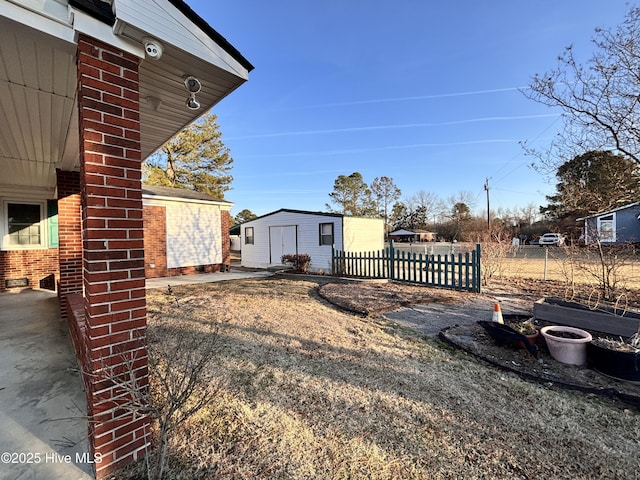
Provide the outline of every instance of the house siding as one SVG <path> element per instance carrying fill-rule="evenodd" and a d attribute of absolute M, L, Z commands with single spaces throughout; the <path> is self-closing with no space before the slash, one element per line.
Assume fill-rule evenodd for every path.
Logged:
<path fill-rule="evenodd" d="M 189 203 L 183 204 L 172 203 L 167 205 L 167 268 L 178 268 L 186 266 L 217 264 L 222 263 L 221 238 L 220 239 L 221 226 L 220 209 L 216 206 Z"/>
<path fill-rule="evenodd" d="M 308 271 L 331 273 L 332 257 L 332 245 L 320 245 L 320 223 L 333 223 L 335 249 L 357 252 L 383 249 L 384 243 L 383 220 L 348 217 L 344 217 L 337 215 L 323 215 L 318 213 L 293 211 L 279 211 L 242 224 L 241 229 L 242 266 L 252 268 L 265 268 L 282 266 L 280 259 L 271 258 L 270 237 L 270 228 L 296 226 L 297 251 L 288 253 L 308 254 L 312 259 Z M 254 227 L 254 245 L 246 244 L 246 227 Z M 376 231 L 370 232 L 371 227 Z"/>
<path fill-rule="evenodd" d="M 638 220 L 638 215 L 640 215 L 640 205 L 632 208 L 627 209 L 616 212 L 616 242 L 619 243 L 640 242 L 640 220 Z"/>
<path fill-rule="evenodd" d="M 605 212 L 585 218 L 584 223 L 586 230 L 588 243 L 592 243 L 596 240 L 598 231 L 598 221 L 599 219 L 613 215 L 614 219 L 615 235 L 615 241 L 606 243 L 620 244 L 640 242 L 640 221 L 638 218 L 640 215 L 640 205 L 634 203 L 633 205 L 613 211 Z"/>
<path fill-rule="evenodd" d="M 384 249 L 384 223 L 382 219 L 346 217 L 344 219 L 344 231 L 343 250 L 350 252 L 363 252 L 378 251 Z"/>
<path fill-rule="evenodd" d="M 230 251 L 228 226 L 230 222 L 228 203 L 224 205 L 177 199 L 145 198 L 145 274 L 147 278 L 192 274 L 200 272 L 210 273 L 222 271 L 230 263 Z"/>

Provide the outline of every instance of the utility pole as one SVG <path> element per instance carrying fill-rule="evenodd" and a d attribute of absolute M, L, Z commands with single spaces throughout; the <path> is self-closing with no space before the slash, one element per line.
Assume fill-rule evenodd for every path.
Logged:
<path fill-rule="evenodd" d="M 490 229 L 490 207 L 489 186 L 489 179 L 490 178 L 486 177 L 484 186 L 484 190 L 486 191 L 487 214 L 487 225 L 489 231 Z"/>

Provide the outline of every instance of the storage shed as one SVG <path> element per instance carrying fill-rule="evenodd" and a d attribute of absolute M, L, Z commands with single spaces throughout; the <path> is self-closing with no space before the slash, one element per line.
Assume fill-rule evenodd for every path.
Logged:
<path fill-rule="evenodd" d="M 241 224 L 242 266 L 252 268 L 267 268 L 284 266 L 280 258 L 286 254 L 307 254 L 312 258 L 308 270 L 316 273 L 321 272 L 331 274 L 332 248 L 349 252 L 365 252 L 382 250 L 384 246 L 384 225 L 382 219 L 354 217 L 339 214 L 282 209 Z"/>

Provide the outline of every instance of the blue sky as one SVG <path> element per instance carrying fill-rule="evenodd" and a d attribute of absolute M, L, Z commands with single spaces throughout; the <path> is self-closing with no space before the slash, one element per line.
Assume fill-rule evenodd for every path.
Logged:
<path fill-rule="evenodd" d="M 585 61 L 593 51 L 594 28 L 619 26 L 627 9 L 627 1 L 577 0 L 458 0 L 446 1 L 424 0 L 327 0 L 320 2 L 297 0 L 189 0 L 188 4 L 256 66 L 248 82 L 214 108 L 226 144 L 234 160 L 232 189 L 225 197 L 235 203 L 232 215 L 246 208 L 259 215 L 283 208 L 324 211 L 337 176 L 360 172 L 368 184 L 380 176 L 392 177 L 405 198 L 422 190 L 444 199 L 467 190 L 475 200 L 473 211 L 479 215 L 486 207 L 485 178 L 489 178 L 491 208 L 514 208 L 545 204 L 545 195 L 554 192 L 554 182 L 533 170 L 519 142 L 540 146 L 547 145 L 561 126 L 559 112 L 527 99 L 520 90 L 528 86 L 533 75 L 554 69 L 557 57 L 567 45 L 573 44 L 578 57 Z"/>

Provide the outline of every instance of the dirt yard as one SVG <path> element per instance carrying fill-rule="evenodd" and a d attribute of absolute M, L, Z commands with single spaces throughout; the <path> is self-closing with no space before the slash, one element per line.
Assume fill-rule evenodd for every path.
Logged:
<path fill-rule="evenodd" d="M 490 292 L 480 295 L 369 282 L 330 284 L 326 278 L 311 279 L 275 277 L 270 279 L 234 281 L 174 288 L 177 301 L 160 290 L 148 294 L 150 347 L 167 340 L 156 326 L 168 321 L 185 328 L 198 329 L 211 324 L 217 325 L 217 347 L 207 380 L 218 389 L 215 401 L 178 429 L 170 445 L 171 461 L 169 478 L 264 479 L 448 479 L 471 478 L 637 479 L 640 471 L 639 409 L 617 400 L 523 380 L 519 375 L 493 367 L 416 330 L 383 317 L 398 308 L 425 305 L 471 305 L 478 301 L 493 302 Z M 495 288 L 505 298 L 514 298 L 518 287 L 512 283 Z M 517 294 L 523 302 L 539 298 L 542 292 L 532 290 Z M 145 465 L 139 465 L 118 478 L 139 478 Z"/>

